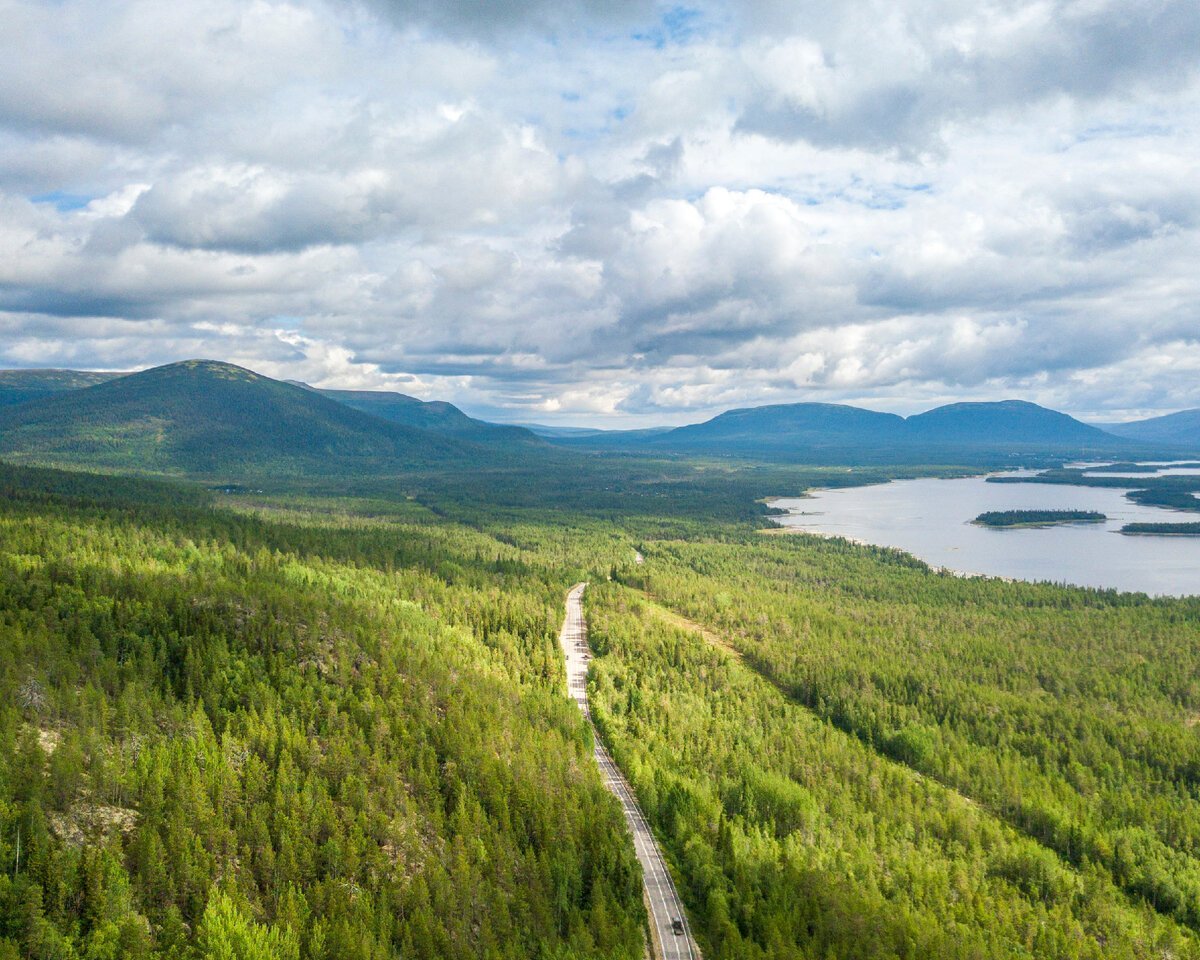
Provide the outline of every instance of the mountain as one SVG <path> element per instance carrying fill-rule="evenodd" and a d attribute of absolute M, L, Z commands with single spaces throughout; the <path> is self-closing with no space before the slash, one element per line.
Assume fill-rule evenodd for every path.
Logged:
<path fill-rule="evenodd" d="M 0 455 L 15 461 L 189 475 L 380 475 L 414 468 L 516 464 L 533 457 L 554 456 L 555 446 L 667 456 L 723 456 L 791 462 L 864 463 L 996 462 L 1013 457 L 1133 456 L 1178 435 L 1189 416 L 1200 422 L 1200 410 L 1159 419 L 1173 430 L 1131 439 L 1117 436 L 1035 404 L 1012 400 L 993 403 L 955 403 L 907 418 L 836 403 L 800 403 L 733 409 L 702 423 L 680 427 L 598 432 L 553 427 L 558 436 L 540 437 L 524 427 L 488 423 L 469 417 L 451 403 L 423 401 L 394 392 L 319 390 L 297 383 L 277 381 L 227 363 L 196 359 L 128 375 L 61 371 L 0 371 Z M 5 389 L 22 400 L 3 403 Z"/>
<path fill-rule="evenodd" d="M 676 428 L 666 427 L 652 427 L 626 430 L 588 430 L 582 427 L 579 432 L 560 432 L 540 434 L 546 439 L 558 446 L 572 446 L 596 450 L 630 451 L 643 450 L 652 450 L 654 442 L 673 433 Z"/>
<path fill-rule="evenodd" d="M 307 389 L 358 410 L 389 421 L 437 433 L 468 439 L 478 443 L 537 443 L 535 432 L 520 425 L 494 424 L 472 418 L 450 403 L 439 401 L 425 401 L 395 392 L 334 390 L 313 388 L 299 381 L 287 380 L 287 384 Z M 128 375 L 129 373 L 81 371 L 61 369 L 0 370 L 0 407 L 46 397 L 51 394 L 92 386 Z M 580 432 L 599 432 L 577 427 Z"/>
<path fill-rule="evenodd" d="M 1147 443 L 1164 443 L 1200 449 L 1200 409 L 1190 409 L 1171 414 L 1138 421 L 1103 425 L 1104 430 L 1115 435 Z"/>
<path fill-rule="evenodd" d="M 452 404 L 442 401 L 423 401 L 400 393 L 380 391 L 353 391 L 309 388 L 323 396 L 360 411 L 388 421 L 485 444 L 539 444 L 544 443 L 529 430 L 522 427 L 488 423 L 468 416 Z"/>
<path fill-rule="evenodd" d="M 124 373 L 79 371 L 56 369 L 34 369 L 30 370 L 0 370 L 0 407 L 40 398 L 63 391 L 91 386 L 124 376 Z"/>
<path fill-rule="evenodd" d="M 1018 455 L 1079 455 L 1081 450 L 1129 453 L 1129 443 L 1058 412 L 1028 402 L 1011 400 L 986 403 L 955 403 L 907 418 L 846 405 L 823 403 L 782 404 L 732 410 L 704 422 L 662 432 L 630 431 L 555 438 L 555 443 L 594 449 L 733 456 L 802 462 L 962 462 Z"/>
<path fill-rule="evenodd" d="M 512 425 L 522 427 L 541 437 L 552 438 L 558 438 L 591 436 L 607 432 L 600 428 L 550 425 L 535 423 L 521 423 Z M 671 428 L 660 428 L 666 430 Z"/>
<path fill-rule="evenodd" d="M 1083 423 L 1067 415 L 1026 401 L 1007 400 L 998 402 L 968 402 L 948 404 L 908 418 L 905 422 L 906 432 L 913 441 L 929 443 L 947 443 L 992 446 L 1014 444 L 1048 446 L 1069 445 L 1113 445 L 1111 438 L 1103 431 Z"/>
<path fill-rule="evenodd" d="M 192 360 L 162 366 L 83 388 L 62 391 L 32 402 L 0 408 L 0 455 L 23 462 L 129 469 L 160 473 L 212 475 L 239 472 L 255 474 L 304 473 L 333 474 L 366 471 L 393 471 L 408 467 L 477 459 L 481 449 L 476 445 L 373 417 L 309 390 L 267 378 L 231 364 L 205 360 Z"/>
<path fill-rule="evenodd" d="M 894 441 L 903 429 L 904 419 L 896 415 L 877 412 L 851 406 L 826 403 L 797 403 L 730 410 L 704 423 L 682 426 L 651 440 L 661 447 L 684 447 L 692 449 L 771 450 L 800 447 L 821 447 Z"/>

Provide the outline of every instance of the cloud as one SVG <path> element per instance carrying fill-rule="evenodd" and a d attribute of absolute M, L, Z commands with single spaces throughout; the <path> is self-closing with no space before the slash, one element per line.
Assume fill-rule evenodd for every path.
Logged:
<path fill-rule="evenodd" d="M 218 104 L 263 102 L 279 88 L 283 70 L 292 82 L 317 81 L 328 76 L 330 47 L 321 38 L 322 26 L 314 12 L 296 4 L 257 2 L 239 4 L 223 0 L 206 0 L 168 7 L 145 0 L 108 4 L 72 2 L 47 4 L 24 0 L 4 0 L 0 12 L 5 24 L 4 56 L 0 58 L 0 114 L 9 128 L 45 135 L 84 135 L 124 143 L 146 144 L 167 126 L 200 121 Z"/>
<path fill-rule="evenodd" d="M 508 0 L 496 3 L 479 3 L 474 0 L 371 0 L 372 6 L 401 26 L 421 26 L 457 36 L 481 40 L 494 39 L 498 33 L 504 34 L 522 31 L 569 33 L 590 27 L 612 28 L 616 26 L 659 21 L 655 5 L 633 0 Z"/>
<path fill-rule="evenodd" d="M 1018 108 L 1056 97 L 1086 102 L 1108 97 L 1125 98 L 1145 90 L 1170 89 L 1195 77 L 1199 67 L 1194 52 L 1200 45 L 1200 8 L 1188 0 L 1162 0 L 1133 6 L 1116 0 L 1061 0 L 1055 3 L 977 3 L 846 5 L 846 16 L 814 17 L 815 34 L 763 38 L 750 46 L 747 58 L 755 85 L 738 120 L 738 129 L 772 137 L 903 152 L 941 149 L 940 137 L 947 125 L 969 121 L 988 112 Z"/>
<path fill-rule="evenodd" d="M 309 0 L 204 0 L 172 7 L 141 0 L 0 0 L 0 361 L 12 364 L 130 367 L 205 354 L 325 385 L 393 387 L 508 419 L 558 418 L 610 423 L 695 419 L 728 406 L 802 399 L 852 400 L 911 411 L 927 400 L 1019 394 L 1079 411 L 1149 411 L 1197 404 L 1200 205 L 1192 183 L 1199 144 L 1198 8 L 1173 0 L 1130 6 L 1102 0 L 853 3 L 635 4 L 627 1 L 499 4 Z"/>

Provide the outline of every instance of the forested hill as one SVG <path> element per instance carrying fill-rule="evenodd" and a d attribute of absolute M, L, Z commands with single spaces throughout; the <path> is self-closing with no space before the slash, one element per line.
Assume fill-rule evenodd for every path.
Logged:
<path fill-rule="evenodd" d="M 450 960 L 641 960 L 644 917 L 640 876 L 618 805 L 602 785 L 582 718 L 565 696 L 556 635 L 568 568 L 552 572 L 511 546 L 402 500 L 376 506 L 371 517 L 282 509 L 278 519 L 209 509 L 185 490 L 173 501 L 166 483 L 124 480 L 111 498 L 104 479 L 2 466 L 0 508 L 0 960 L 382 960 L 416 957 Z M 596 563 L 614 562 L 611 544 L 588 543 Z"/>
<path fill-rule="evenodd" d="M 38 399 L 59 392 L 87 387 L 123 376 L 125 374 L 59 369 L 33 369 L 29 370 L 0 370 L 0 406 L 15 404 Z"/>
<path fill-rule="evenodd" d="M 615 800 L 602 788 L 583 721 L 567 697 L 556 633 L 568 584 L 587 579 L 594 717 L 663 847 L 708 960 L 1113 960 L 1200 959 L 1200 824 L 1196 601 L 942 575 L 898 552 L 800 536 L 762 536 L 755 525 L 696 518 L 696 497 L 610 494 L 600 517 L 580 514 L 576 500 L 498 508 L 486 484 L 428 507 L 399 494 L 332 498 L 210 493 L 192 486 L 0 465 L 0 960 L 386 960 L 415 957 L 437 960 L 636 960 L 644 921 L 636 861 Z"/>
<path fill-rule="evenodd" d="M 1144 442 L 1169 443 L 1176 444 L 1194 449 L 1200 449 L 1200 409 L 1192 409 L 1145 420 L 1114 424 L 1106 424 L 1104 429 L 1117 435 Z"/>
<path fill-rule="evenodd" d="M 1120 447 L 1121 443 L 1097 428 L 1083 423 L 1065 414 L 1026 401 L 1008 400 L 996 402 L 967 402 L 948 404 L 907 418 L 904 425 L 905 433 L 914 442 L 962 443 L 976 445 L 1014 443 L 1074 446 L 1082 445 Z"/>
<path fill-rule="evenodd" d="M 318 389 L 295 381 L 280 382 L 215 361 L 189 361 L 130 375 L 73 371 L 0 371 L 0 407 L 16 406 L 0 417 L 0 455 L 28 462 L 204 475 L 252 470 L 277 474 L 368 475 L 434 467 L 470 469 L 485 463 L 556 460 L 555 448 L 566 448 L 656 457 L 717 457 L 813 464 L 905 465 L 943 463 L 998 466 L 1086 457 L 1123 459 L 1177 456 L 1183 447 L 1200 448 L 1194 411 L 1104 431 L 1059 412 L 1023 401 L 954 403 L 906 418 L 843 404 L 821 403 L 779 404 L 729 410 L 705 422 L 681 427 L 610 431 L 543 427 L 536 430 L 482 421 L 443 401 L 425 401 L 396 392 Z M 318 403 L 305 405 L 296 390 L 344 408 L 340 414 Z"/>
<path fill-rule="evenodd" d="M 904 420 L 896 415 L 871 411 L 845 405 L 821 403 L 785 404 L 730 410 L 705 423 L 681 427 L 649 441 L 655 445 L 696 449 L 776 450 L 781 448 L 842 446 L 874 442 L 893 442 L 903 429 Z"/>
<path fill-rule="evenodd" d="M 1082 450 L 1096 456 L 1106 453 L 1128 457 L 1138 444 L 1081 422 L 1065 414 L 1023 401 L 1012 400 L 986 403 L 954 403 L 906 418 L 847 405 L 819 403 L 803 403 L 763 406 L 729 411 L 705 422 L 658 433 L 628 431 L 559 438 L 554 442 L 584 448 L 727 455 L 810 462 L 892 463 L 993 461 L 1012 455 L 1079 456 Z"/>
<path fill-rule="evenodd" d="M 539 438 L 531 431 L 519 426 L 494 424 L 468 416 L 453 404 L 443 401 L 427 401 L 391 391 L 319 389 L 300 381 L 286 380 L 287 384 L 303 388 L 380 419 L 487 445 L 540 443 Z M 39 400 L 51 395 L 80 389 L 131 375 L 126 373 L 54 369 L 0 370 L 0 406 Z"/>
<path fill-rule="evenodd" d="M 65 391 L 0 410 L 0 454 L 17 461 L 193 475 L 379 472 L 478 460 L 483 454 L 478 445 L 370 416 L 306 389 L 267 378 L 230 364 L 195 359 L 168 365 L 84 388 Z"/>
<path fill-rule="evenodd" d="M 470 417 L 452 404 L 442 401 L 425 401 L 396 392 L 319 389 L 315 392 L 345 405 L 388 421 L 469 440 L 481 444 L 521 444 L 544 445 L 544 441 L 529 430 L 522 427 L 493 424 Z"/>

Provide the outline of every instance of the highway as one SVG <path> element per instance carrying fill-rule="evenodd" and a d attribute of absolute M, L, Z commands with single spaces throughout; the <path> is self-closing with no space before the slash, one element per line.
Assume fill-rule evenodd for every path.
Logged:
<path fill-rule="evenodd" d="M 594 755 L 608 788 L 620 800 L 642 869 L 651 922 L 656 935 L 655 954 L 661 960 L 699 960 L 700 954 L 693 940 L 687 918 L 657 843 L 628 783 L 602 744 L 593 726 L 595 746 Z M 586 584 L 578 584 L 567 594 L 566 615 L 559 639 L 565 656 L 569 692 L 591 725 L 587 696 L 587 676 L 590 654 L 582 608 L 582 596 Z M 675 919 L 682 921 L 683 933 L 678 935 L 672 930 Z"/>

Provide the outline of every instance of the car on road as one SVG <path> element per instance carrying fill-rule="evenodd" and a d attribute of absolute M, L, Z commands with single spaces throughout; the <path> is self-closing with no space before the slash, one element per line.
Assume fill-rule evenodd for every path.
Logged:
<path fill-rule="evenodd" d="M 673 934 L 677 936 L 682 936 L 684 933 L 684 926 L 682 920 L 679 918 L 673 918 L 671 924 Z"/>

